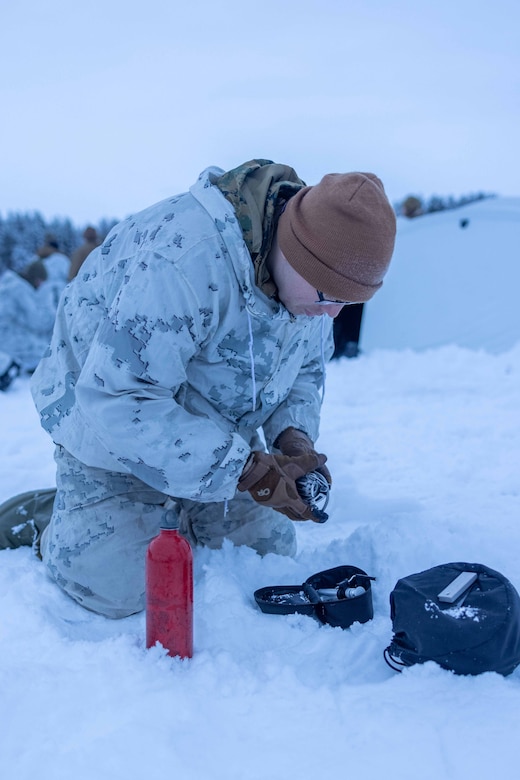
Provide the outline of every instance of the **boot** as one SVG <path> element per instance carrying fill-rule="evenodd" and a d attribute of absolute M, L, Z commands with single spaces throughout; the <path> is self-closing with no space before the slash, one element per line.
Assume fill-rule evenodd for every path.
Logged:
<path fill-rule="evenodd" d="M 32 546 L 36 544 L 44 530 L 48 525 L 51 519 L 56 491 L 56 487 L 34 491 L 30 491 L 14 496 L 0 505 L 0 549 L 13 549 L 23 546 Z"/>

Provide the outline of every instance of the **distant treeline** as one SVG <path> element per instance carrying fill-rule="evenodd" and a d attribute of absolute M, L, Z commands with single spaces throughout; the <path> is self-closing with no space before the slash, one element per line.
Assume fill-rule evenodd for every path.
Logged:
<path fill-rule="evenodd" d="M 5 218 L 0 213 L 0 274 L 7 268 L 15 270 L 20 270 L 35 259 L 36 250 L 44 244 L 47 236 L 52 235 L 58 244 L 60 252 L 70 257 L 72 253 L 83 241 L 82 233 L 87 225 L 77 227 L 68 219 L 61 219 L 57 218 L 47 222 L 39 212 L 31 213 L 8 213 Z M 104 219 L 97 223 L 90 223 L 97 231 L 99 236 L 102 240 L 118 220 L 108 220 Z"/>
<path fill-rule="evenodd" d="M 458 208 L 480 200 L 496 197 L 496 194 L 479 192 L 474 194 L 465 195 L 458 198 L 452 196 L 446 197 L 442 197 L 435 195 L 425 202 L 420 196 L 414 195 L 409 195 L 402 201 L 393 205 L 398 216 L 404 216 L 408 218 L 413 218 L 425 214 L 446 210 Z"/>
<path fill-rule="evenodd" d="M 46 236 L 52 235 L 59 245 L 59 250 L 69 256 L 82 242 L 82 235 L 86 225 L 80 227 L 76 226 L 68 219 L 57 218 L 47 222 L 39 212 L 25 213 L 8 213 L 5 219 L 0 213 L 0 274 L 7 268 L 20 270 L 33 260 L 37 249 L 45 243 Z M 493 194 L 480 192 L 457 198 L 433 196 L 427 201 L 416 195 L 410 195 L 394 206 L 397 215 L 413 218 L 424 214 L 457 208 L 486 198 L 497 197 Z M 103 219 L 98 224 L 90 223 L 97 231 L 102 240 L 118 220 Z"/>

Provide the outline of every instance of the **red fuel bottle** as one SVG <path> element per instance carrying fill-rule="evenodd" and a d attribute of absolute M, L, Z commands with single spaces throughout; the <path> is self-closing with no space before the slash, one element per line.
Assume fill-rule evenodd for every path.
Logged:
<path fill-rule="evenodd" d="M 193 653 L 193 558 L 190 544 L 174 529 L 162 528 L 159 534 L 149 544 L 146 555 L 146 647 L 151 648 L 157 641 L 167 650 L 169 656 L 192 657 Z"/>

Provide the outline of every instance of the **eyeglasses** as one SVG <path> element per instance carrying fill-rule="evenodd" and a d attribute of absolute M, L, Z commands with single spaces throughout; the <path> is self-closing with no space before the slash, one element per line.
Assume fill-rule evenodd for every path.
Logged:
<path fill-rule="evenodd" d="M 332 305 L 353 305 L 355 302 L 335 300 L 326 299 L 321 291 L 317 290 L 316 291 L 318 298 L 319 299 L 313 303 L 315 303 L 323 306 Z"/>

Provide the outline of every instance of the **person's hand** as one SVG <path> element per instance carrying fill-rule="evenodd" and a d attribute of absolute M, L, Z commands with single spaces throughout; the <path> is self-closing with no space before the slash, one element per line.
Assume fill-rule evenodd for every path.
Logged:
<path fill-rule="evenodd" d="M 281 451 L 283 455 L 294 456 L 310 453 L 317 454 L 312 441 L 306 433 L 293 427 L 289 427 L 282 432 L 276 439 L 274 446 Z M 325 465 L 315 469 L 324 476 L 330 487 L 332 483 L 331 474 Z"/>
<path fill-rule="evenodd" d="M 292 456 L 268 454 L 260 451 L 253 451 L 248 460 L 238 483 L 238 489 L 242 492 L 249 491 L 254 500 L 263 505 L 268 506 L 296 521 L 309 520 L 320 522 L 313 514 L 311 507 L 303 501 L 299 494 L 295 483 L 297 479 L 312 471 L 320 469 L 326 461 L 326 456 L 315 452 Z"/>

